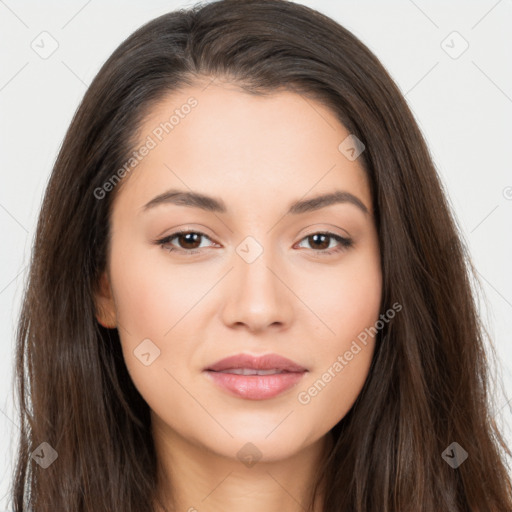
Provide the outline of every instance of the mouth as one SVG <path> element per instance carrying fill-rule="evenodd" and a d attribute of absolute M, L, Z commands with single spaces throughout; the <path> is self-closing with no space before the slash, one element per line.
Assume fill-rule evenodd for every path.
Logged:
<path fill-rule="evenodd" d="M 252 400 L 263 400 L 275 397 L 298 384 L 308 370 L 300 365 L 284 357 L 272 354 L 257 357 L 246 354 L 239 354 L 219 361 L 203 370 L 210 380 L 223 391 L 237 397 Z"/>
<path fill-rule="evenodd" d="M 285 373 L 291 373 L 284 370 L 273 369 L 263 370 L 258 370 L 251 368 L 234 368 L 216 372 L 219 373 L 224 373 L 249 376 L 254 375 L 273 375 Z M 209 370 L 212 371 L 214 370 Z"/>

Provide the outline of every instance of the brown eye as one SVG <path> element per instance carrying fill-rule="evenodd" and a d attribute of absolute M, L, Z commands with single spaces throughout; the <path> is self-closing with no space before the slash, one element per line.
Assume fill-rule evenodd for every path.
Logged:
<path fill-rule="evenodd" d="M 307 241 L 308 245 L 319 255 L 329 255 L 343 251 L 349 248 L 353 245 L 353 240 L 345 238 L 333 233 L 327 232 L 322 232 L 309 235 L 304 238 L 303 241 Z M 330 249 L 329 248 L 332 239 L 338 242 L 338 246 Z"/>
<path fill-rule="evenodd" d="M 202 235 L 194 232 L 190 232 L 188 233 L 180 234 L 175 237 L 179 244 L 180 248 L 189 249 L 196 249 L 199 247 L 200 243 L 197 245 L 199 239 L 199 243 Z"/>
<path fill-rule="evenodd" d="M 162 239 L 157 241 L 157 243 L 170 252 L 177 251 L 187 253 L 196 253 L 202 247 L 200 246 L 202 237 L 211 240 L 208 236 L 201 232 L 187 231 L 178 231 Z M 177 240 L 177 245 L 170 243 L 174 240 Z"/>
<path fill-rule="evenodd" d="M 312 247 L 322 250 L 328 249 L 330 244 L 330 238 L 332 238 L 325 234 L 314 234 L 307 237 L 308 241 Z"/>

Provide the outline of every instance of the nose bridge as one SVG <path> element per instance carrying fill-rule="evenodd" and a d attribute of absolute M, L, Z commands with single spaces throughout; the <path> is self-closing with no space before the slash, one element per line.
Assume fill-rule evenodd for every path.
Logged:
<path fill-rule="evenodd" d="M 235 249 L 233 264 L 234 268 L 231 274 L 232 287 L 227 296 L 227 301 L 224 305 L 224 320 L 229 324 L 246 324 L 251 330 L 260 329 L 276 323 L 285 324 L 289 321 L 291 312 L 290 293 L 282 281 L 286 281 L 285 276 L 280 276 L 283 272 L 278 249 L 270 243 L 271 237 L 259 234 L 257 238 L 251 235 L 244 238 Z"/>

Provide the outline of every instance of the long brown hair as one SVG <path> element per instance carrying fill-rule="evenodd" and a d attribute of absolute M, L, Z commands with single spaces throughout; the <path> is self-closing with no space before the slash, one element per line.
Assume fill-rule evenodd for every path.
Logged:
<path fill-rule="evenodd" d="M 106 263 L 111 205 L 119 186 L 99 197 L 98 192 L 132 153 L 141 123 L 153 104 L 168 94 L 205 77 L 222 77 L 251 94 L 269 94 L 283 88 L 324 103 L 366 147 L 360 158 L 369 178 L 381 251 L 383 278 L 382 312 L 398 301 L 403 309 L 379 334 L 367 382 L 351 410 L 332 430 L 334 444 L 318 473 L 318 482 L 325 481 L 324 512 L 449 512 L 460 511 L 503 512 L 512 509 L 512 492 L 505 457 L 510 454 L 492 415 L 488 356 L 494 352 L 478 314 L 472 286 L 476 275 L 423 137 L 403 97 L 384 67 L 365 45 L 335 21 L 307 7 L 283 0 L 225 0 L 165 14 L 140 27 L 116 49 L 95 77 L 76 112 L 55 163 L 40 212 L 29 277 L 17 331 L 16 380 L 19 397 L 21 433 L 12 490 L 15 511 L 150 512 L 157 485 L 157 461 L 151 434 L 149 408 L 134 386 L 123 360 L 118 331 L 102 327 L 95 318 L 94 292 Z M 44 469 L 31 455 L 37 448 L 46 452 L 59 457 Z M 469 455 L 460 465 L 449 464 L 445 455 L 461 457 L 455 442 Z"/>

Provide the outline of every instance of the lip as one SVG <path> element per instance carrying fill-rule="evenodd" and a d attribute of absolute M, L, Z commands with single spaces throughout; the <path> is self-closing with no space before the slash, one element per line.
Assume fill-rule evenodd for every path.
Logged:
<path fill-rule="evenodd" d="M 308 370 L 295 362 L 276 354 L 269 354 L 257 357 L 246 354 L 239 354 L 221 360 L 204 369 L 204 373 L 218 386 L 232 395 L 246 399 L 255 400 L 263 400 L 275 397 L 294 386 L 301 380 Z M 241 375 L 230 373 L 221 373 L 222 371 L 245 368 L 255 370 L 278 370 L 284 373 L 265 375 Z"/>
<path fill-rule="evenodd" d="M 289 372 L 303 372 L 308 370 L 291 360 L 276 354 L 268 354 L 260 356 L 253 356 L 249 354 L 239 354 L 222 359 L 204 369 L 218 372 L 225 370 L 247 368 L 257 370 L 265 370 L 274 369 Z"/>

